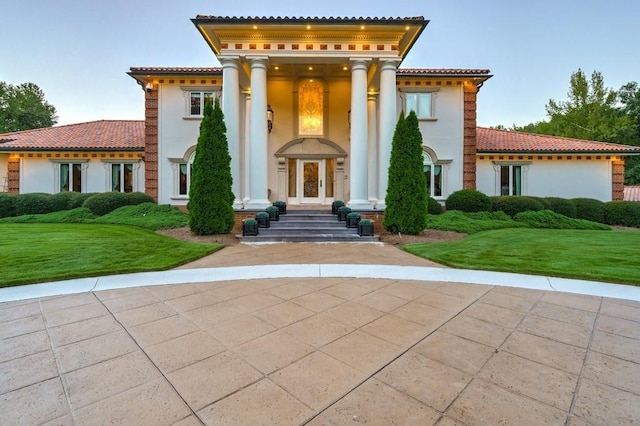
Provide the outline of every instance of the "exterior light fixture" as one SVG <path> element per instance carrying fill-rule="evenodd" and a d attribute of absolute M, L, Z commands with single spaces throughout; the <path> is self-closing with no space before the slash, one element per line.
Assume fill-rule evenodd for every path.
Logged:
<path fill-rule="evenodd" d="M 145 86 L 145 91 L 149 93 L 151 93 L 153 89 L 153 84 L 151 82 L 147 82 Z"/>
<path fill-rule="evenodd" d="M 270 133 L 272 132 L 274 117 L 274 111 L 269 104 L 268 106 L 267 104 L 267 123 L 268 133 Z"/>
<path fill-rule="evenodd" d="M 349 129 L 351 129 L 351 109 L 349 109 L 347 113 L 348 123 Z"/>

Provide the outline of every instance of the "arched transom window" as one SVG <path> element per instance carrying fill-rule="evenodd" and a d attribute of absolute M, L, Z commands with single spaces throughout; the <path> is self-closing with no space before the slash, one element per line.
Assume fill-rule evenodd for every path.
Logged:
<path fill-rule="evenodd" d="M 323 108 L 324 110 L 323 99 L 324 91 L 322 83 L 313 79 L 309 79 L 300 83 L 298 92 L 299 128 L 299 135 L 306 136 L 323 136 Z"/>

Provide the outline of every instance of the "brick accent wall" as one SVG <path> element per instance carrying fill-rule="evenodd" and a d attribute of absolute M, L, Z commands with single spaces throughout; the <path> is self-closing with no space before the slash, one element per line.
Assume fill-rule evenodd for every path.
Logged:
<path fill-rule="evenodd" d="M 624 159 L 612 160 L 612 200 L 617 201 L 622 201 L 624 198 L 624 182 L 625 162 Z"/>
<path fill-rule="evenodd" d="M 154 89 L 150 92 L 145 91 L 145 151 L 144 155 L 145 167 L 145 193 L 153 198 L 157 203 L 158 199 L 158 87 L 154 84 Z"/>
<path fill-rule="evenodd" d="M 236 211 L 235 214 L 235 222 L 233 230 L 231 232 L 235 234 L 241 234 L 242 232 L 242 223 L 245 219 L 254 218 L 257 212 L 255 211 Z"/>
<path fill-rule="evenodd" d="M 8 193 L 19 194 L 20 190 L 20 158 L 11 158 L 11 156 L 8 160 L 8 176 L 7 189 Z"/>
<path fill-rule="evenodd" d="M 464 109 L 463 152 L 463 189 L 476 189 L 476 153 L 477 149 L 476 132 L 476 127 L 477 89 L 475 85 L 469 84 L 464 84 Z"/>

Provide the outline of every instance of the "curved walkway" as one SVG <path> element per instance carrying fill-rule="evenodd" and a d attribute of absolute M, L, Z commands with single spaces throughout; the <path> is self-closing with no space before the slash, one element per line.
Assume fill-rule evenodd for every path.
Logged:
<path fill-rule="evenodd" d="M 178 269 L 159 273 L 136 274 L 0 289 L 0 307 L 0 409 L 7 424 L 183 424 L 440 424 L 632 424 L 640 417 L 640 293 L 636 287 L 445 268 L 388 246 L 368 244 L 281 244 L 256 246 L 236 245 Z"/>

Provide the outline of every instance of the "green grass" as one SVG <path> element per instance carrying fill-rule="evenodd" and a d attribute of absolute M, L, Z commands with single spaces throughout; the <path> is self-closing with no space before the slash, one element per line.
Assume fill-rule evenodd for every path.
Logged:
<path fill-rule="evenodd" d="M 440 243 L 404 245 L 403 249 L 411 253 L 451 267 L 542 275 L 640 285 L 640 278 L 638 260 L 640 256 L 640 232 L 624 231 L 609 231 L 536 229 L 504 229 L 476 233 L 460 241 Z"/>
<path fill-rule="evenodd" d="M 129 226 L 105 225 L 31 223 L 27 224 L 0 223 L 0 258 L 2 262 L 0 273 L 0 287 L 40 282 L 125 273 L 166 270 L 199 258 L 224 247 L 216 244 L 202 244 L 188 243 L 160 235 L 148 230 Z"/>

